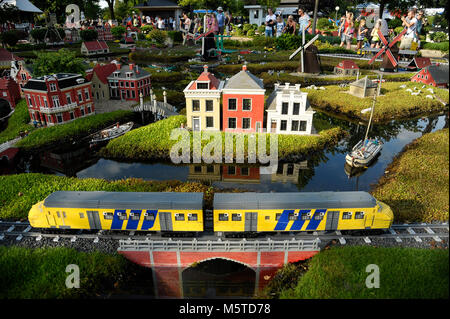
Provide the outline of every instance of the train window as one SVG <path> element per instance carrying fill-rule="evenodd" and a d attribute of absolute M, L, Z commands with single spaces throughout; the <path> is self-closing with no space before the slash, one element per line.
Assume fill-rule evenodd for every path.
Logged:
<path fill-rule="evenodd" d="M 356 212 L 355 215 L 355 219 L 364 219 L 364 212 Z"/>
<path fill-rule="evenodd" d="M 138 220 L 140 219 L 140 215 L 139 213 L 135 213 L 131 212 L 130 215 L 130 220 Z"/>
<path fill-rule="evenodd" d="M 189 213 L 188 216 L 188 220 L 191 221 L 197 221 L 198 219 L 198 214 L 194 213 L 196 214 Z"/>
<path fill-rule="evenodd" d="M 301 216 L 301 220 L 310 220 L 311 218 L 311 217 L 310 213 L 303 213 Z"/>
<path fill-rule="evenodd" d="M 117 215 L 119 220 L 127 220 L 127 214 L 123 212 L 118 212 L 118 213 Z"/>
<path fill-rule="evenodd" d="M 219 221 L 228 221 L 228 214 L 219 214 Z"/>
<path fill-rule="evenodd" d="M 295 215 L 292 211 L 292 213 L 289 213 L 289 220 L 296 220 L 297 219 L 297 215 L 296 217 Z"/>
<path fill-rule="evenodd" d="M 153 213 L 146 213 L 148 212 L 144 213 L 144 220 L 151 221 L 155 220 L 155 217 Z"/>
<path fill-rule="evenodd" d="M 82 212 L 79 213 L 80 218 L 84 218 L 84 213 Z"/>
<path fill-rule="evenodd" d="M 350 212 L 343 212 L 342 219 L 351 219 L 352 215 L 352 213 Z"/>
<path fill-rule="evenodd" d="M 107 220 L 112 220 L 113 218 L 113 213 L 109 212 L 103 212 L 104 219 Z"/>
<path fill-rule="evenodd" d="M 57 211 L 57 217 L 60 218 L 61 216 L 60 217 L 60 213 L 61 212 Z"/>
<path fill-rule="evenodd" d="M 175 214 L 175 220 L 178 221 L 184 221 L 185 219 L 184 213 L 178 213 L 180 214 Z"/>
<path fill-rule="evenodd" d="M 63 212 L 63 217 L 66 218 L 67 216 L 66 217 L 66 212 Z"/>
<path fill-rule="evenodd" d="M 240 214 L 232 214 L 232 221 L 241 221 L 242 219 L 242 215 Z"/>
<path fill-rule="evenodd" d="M 270 220 L 270 216 L 265 216 L 265 220 Z"/>
<path fill-rule="evenodd" d="M 274 219 L 279 220 L 280 216 L 281 218 L 281 213 L 277 213 L 276 216 L 276 218 Z"/>
<path fill-rule="evenodd" d="M 315 214 L 314 217 L 315 220 L 323 220 L 324 213 L 318 213 L 320 214 Z"/>

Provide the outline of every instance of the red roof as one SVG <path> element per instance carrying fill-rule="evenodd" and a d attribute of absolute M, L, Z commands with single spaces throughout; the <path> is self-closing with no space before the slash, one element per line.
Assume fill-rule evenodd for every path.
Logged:
<path fill-rule="evenodd" d="M 102 65 L 97 65 L 94 67 L 92 72 L 86 75 L 86 79 L 90 82 L 92 78 L 94 73 L 96 74 L 100 81 L 104 83 L 105 84 L 107 84 L 107 77 L 113 73 L 116 69 L 116 64 L 112 63 L 108 63 L 110 64 Z"/>
<path fill-rule="evenodd" d="M 408 68 L 416 68 L 421 69 L 427 67 L 431 65 L 431 59 L 427 57 L 415 57 L 408 66 Z"/>
<path fill-rule="evenodd" d="M 350 60 L 342 60 L 337 66 L 338 68 L 345 69 L 359 69 L 359 68 L 354 61 Z"/>
<path fill-rule="evenodd" d="M 129 36 L 128 36 L 126 37 L 125 38 L 125 43 L 134 43 L 135 42 L 133 38 Z"/>
<path fill-rule="evenodd" d="M 21 58 L 12 53 L 7 50 L 3 48 L 0 48 L 0 61 L 6 61 L 19 60 L 23 60 L 23 58 Z"/>
<path fill-rule="evenodd" d="M 96 41 L 85 41 L 84 44 L 86 47 L 88 51 L 94 51 L 108 49 L 108 46 L 106 42 L 104 41 L 94 40 Z"/>
<path fill-rule="evenodd" d="M 204 70 L 197 79 L 189 88 L 189 90 L 196 90 L 197 88 L 197 84 L 196 86 L 197 81 L 204 82 L 209 82 L 210 84 L 209 89 L 212 90 L 216 90 L 219 88 L 220 82 L 213 74 L 207 71 L 207 67 L 205 66 Z"/>

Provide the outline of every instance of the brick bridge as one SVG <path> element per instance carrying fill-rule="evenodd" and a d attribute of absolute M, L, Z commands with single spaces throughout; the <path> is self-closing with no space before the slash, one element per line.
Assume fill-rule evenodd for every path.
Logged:
<path fill-rule="evenodd" d="M 143 266 L 152 268 L 153 279 L 156 297 L 182 298 L 183 294 L 182 272 L 195 264 L 214 259 L 224 259 L 243 264 L 255 271 L 255 292 L 264 287 L 270 277 L 285 264 L 307 259 L 319 252 L 319 242 L 315 240 L 222 240 L 150 240 L 121 240 L 118 252 L 133 262 Z"/>

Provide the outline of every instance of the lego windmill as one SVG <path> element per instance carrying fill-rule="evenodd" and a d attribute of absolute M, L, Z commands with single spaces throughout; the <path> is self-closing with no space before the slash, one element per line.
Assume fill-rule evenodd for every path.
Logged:
<path fill-rule="evenodd" d="M 393 38 L 391 42 L 387 41 L 379 29 L 378 31 L 378 35 L 383 44 L 383 46 L 368 63 L 371 64 L 380 56 L 384 54 L 382 62 L 380 68 L 381 71 L 397 71 L 399 50 L 395 44 L 400 40 L 405 33 L 406 33 L 407 29 L 406 28 L 399 34 Z"/>
<path fill-rule="evenodd" d="M 305 44 L 305 35 L 303 30 L 302 44 L 288 59 L 291 60 L 300 53 L 300 66 L 297 70 L 301 73 L 320 73 L 320 65 L 318 57 L 318 51 L 317 47 L 313 44 L 317 39 L 319 35 L 315 35 L 309 42 Z"/>

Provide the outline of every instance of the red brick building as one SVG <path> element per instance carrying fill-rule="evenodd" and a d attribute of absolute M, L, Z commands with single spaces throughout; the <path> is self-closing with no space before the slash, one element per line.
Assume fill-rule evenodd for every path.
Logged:
<path fill-rule="evenodd" d="M 108 54 L 110 51 L 108 46 L 106 42 L 104 41 L 95 40 L 93 41 L 86 41 L 82 43 L 81 48 L 81 54 L 86 55 L 84 56 L 97 55 Z"/>
<path fill-rule="evenodd" d="M 144 97 L 150 95 L 151 82 L 150 80 L 151 74 L 143 69 L 140 68 L 134 64 L 124 65 L 117 63 L 116 66 L 117 69 L 111 75 L 107 77 L 109 83 L 110 99 L 133 100 L 138 102 L 139 100 L 140 93 L 142 93 Z"/>
<path fill-rule="evenodd" d="M 32 121 L 40 122 L 42 125 L 47 126 L 69 122 L 78 118 L 91 115 L 95 112 L 92 94 L 91 82 L 87 81 L 82 75 L 78 74 L 61 73 L 48 76 L 43 76 L 30 79 L 23 88 L 23 90 L 27 103 Z"/>
<path fill-rule="evenodd" d="M 11 64 L 11 70 L 10 75 L 19 85 L 21 89 L 32 77 L 32 71 L 29 66 L 27 66 L 23 60 L 19 60 L 12 63 Z"/>
<path fill-rule="evenodd" d="M 0 99 L 3 99 L 9 102 L 11 108 L 15 108 L 17 102 L 20 100 L 21 96 L 21 91 L 19 85 L 10 77 L 2 77 L 4 78 L 0 78 Z"/>
<path fill-rule="evenodd" d="M 424 68 L 414 75 L 411 79 L 412 82 L 416 82 L 423 83 L 427 85 L 432 85 L 436 87 L 440 87 L 447 88 L 449 87 L 449 65 L 431 65 Z"/>
<path fill-rule="evenodd" d="M 339 63 L 334 69 L 334 74 L 349 75 L 357 75 L 359 71 L 359 67 L 358 66 L 354 61 L 350 60 L 344 60 L 340 62 Z"/>
<path fill-rule="evenodd" d="M 263 81 L 252 74 L 248 71 L 245 64 L 241 71 L 226 81 L 226 83 L 222 91 L 223 95 L 223 108 L 222 125 L 223 131 L 234 132 L 262 132 L 263 127 L 264 109 L 264 98 L 265 90 L 263 85 Z"/>

